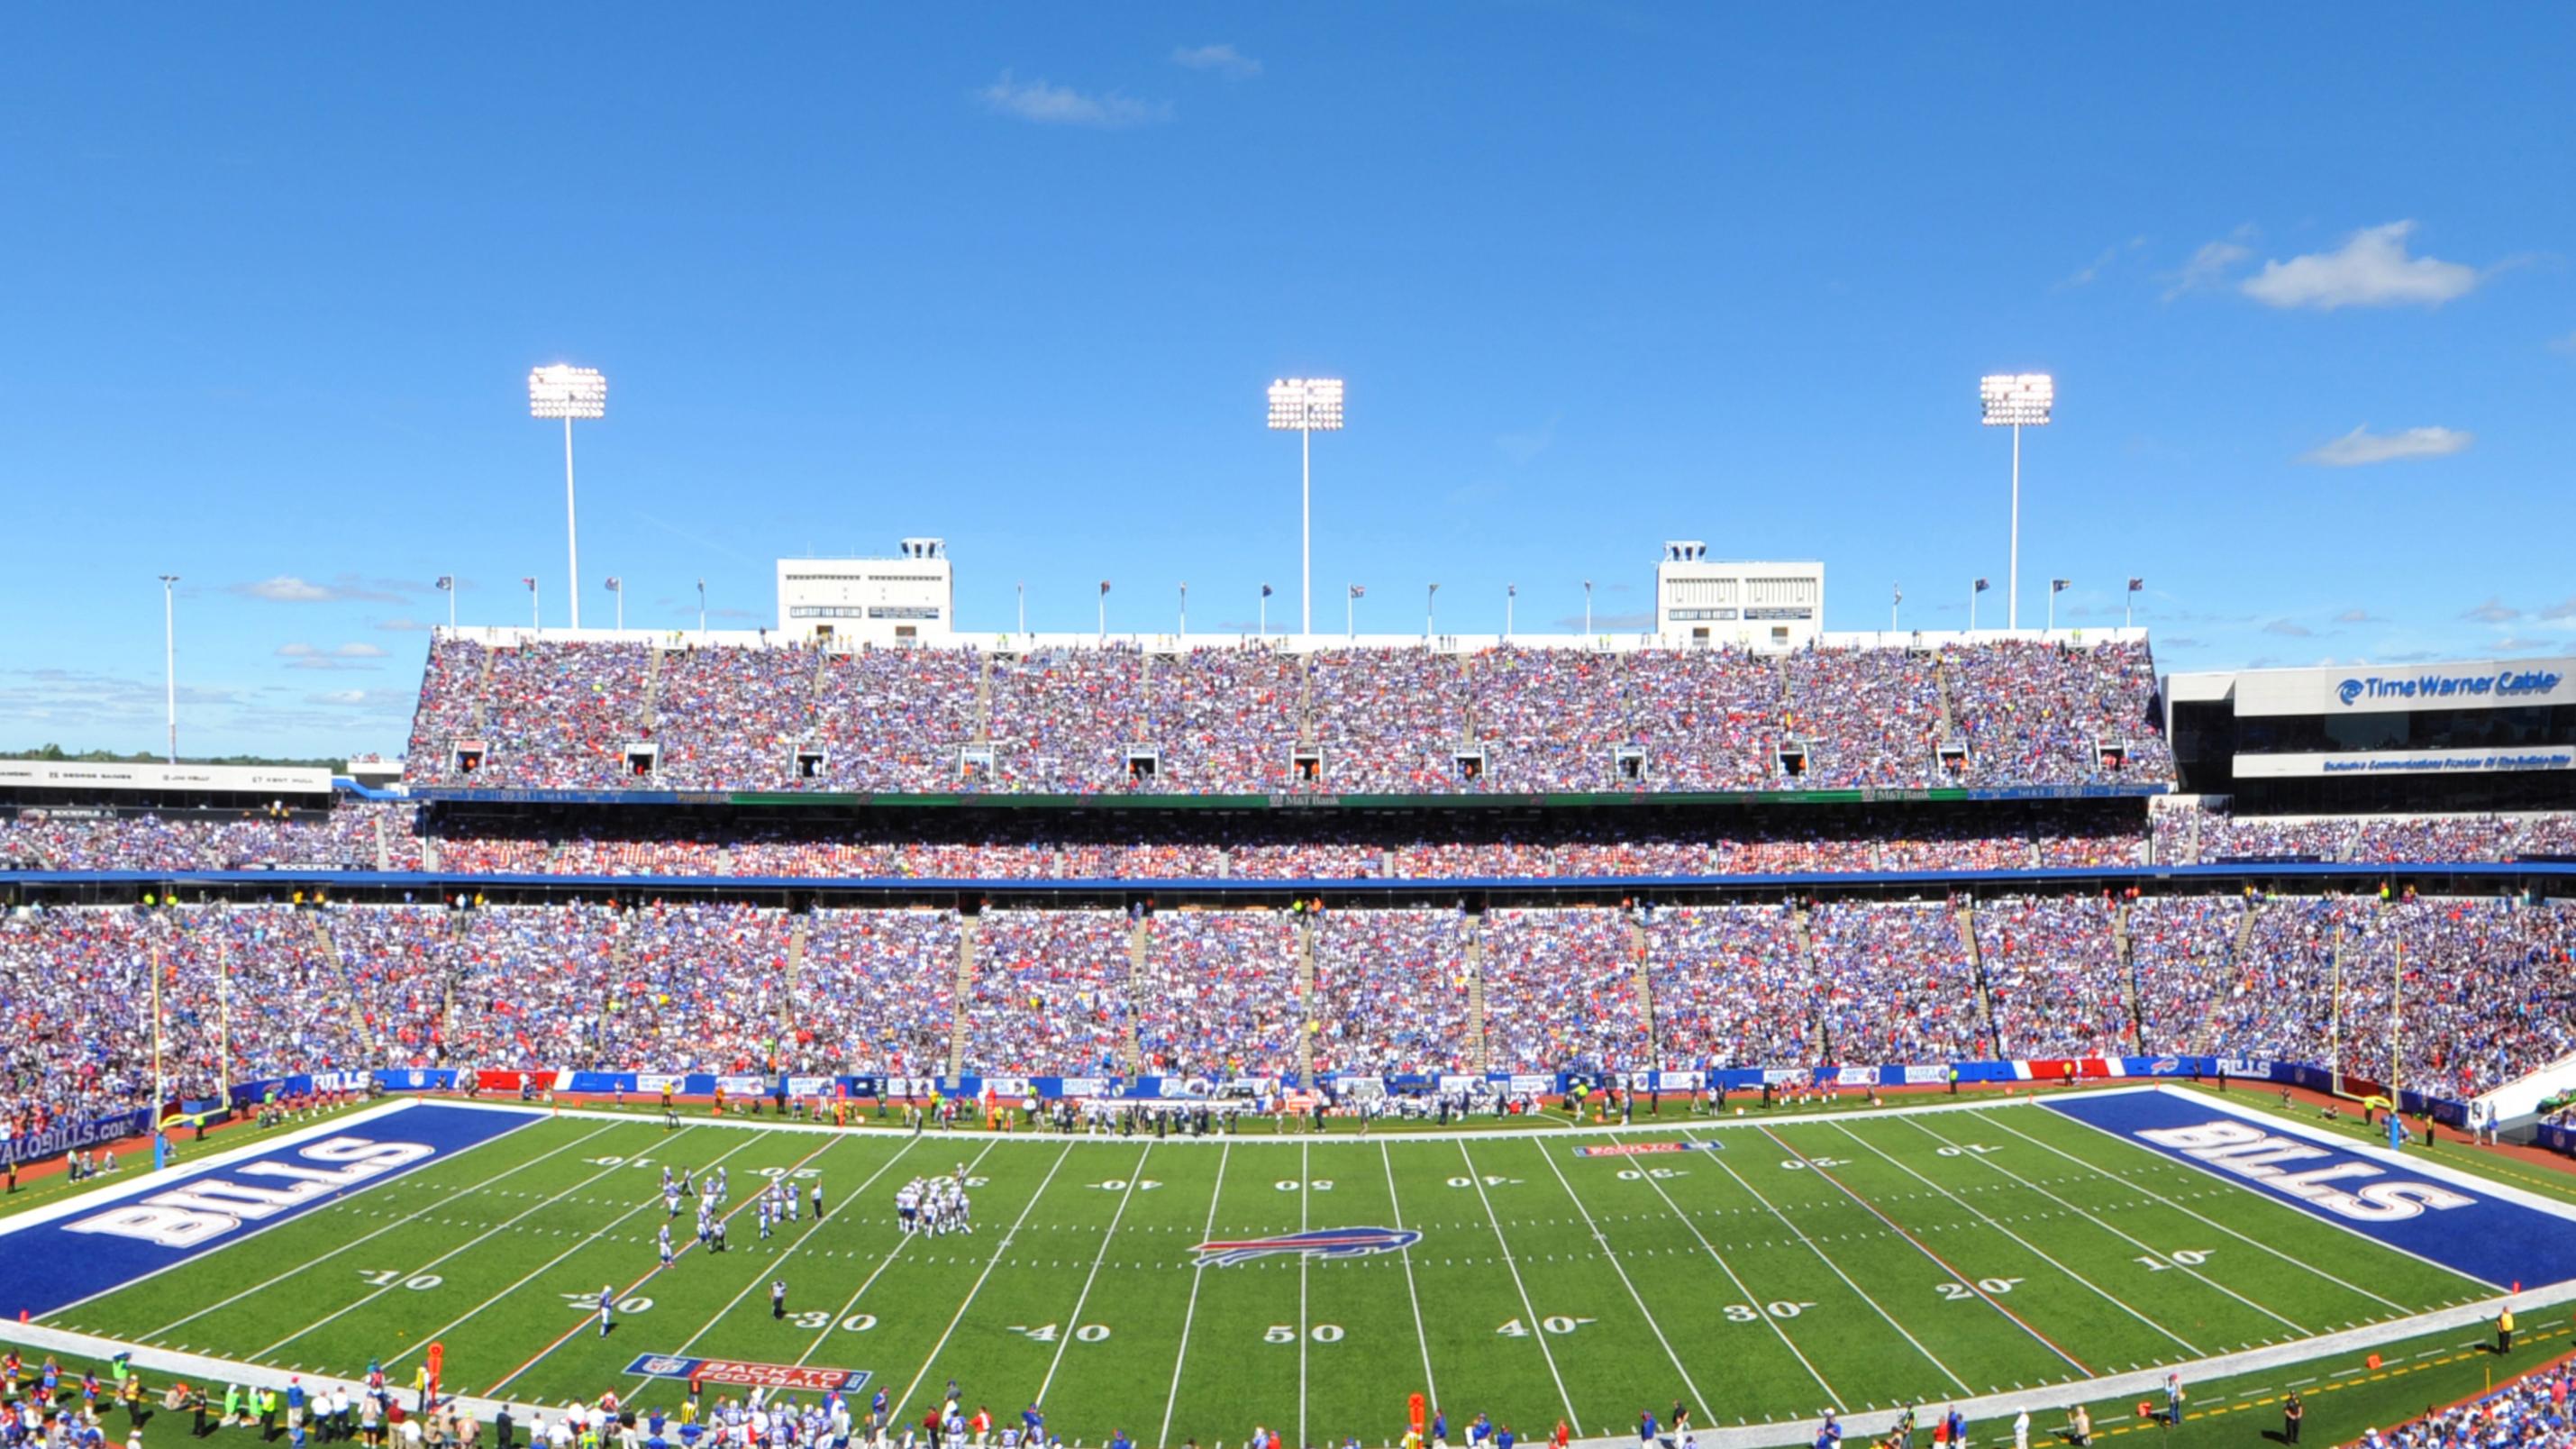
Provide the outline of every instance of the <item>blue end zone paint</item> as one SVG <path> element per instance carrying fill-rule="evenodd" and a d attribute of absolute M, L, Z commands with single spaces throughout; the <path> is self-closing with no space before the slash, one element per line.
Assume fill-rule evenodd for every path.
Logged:
<path fill-rule="evenodd" d="M 2576 1279 L 2576 1221 L 2504 1198 L 2448 1175 L 2411 1172 L 2404 1163 L 2375 1159 L 2162 1090 L 2084 1095 L 2041 1103 L 2051 1110 L 2498 1289 L 2518 1282 L 2530 1288 Z"/>
<path fill-rule="evenodd" d="M 196 1257 L 531 1124 L 537 1116 L 426 1104 L 316 1134 L 235 1161 L 177 1175 L 144 1191 L 110 1198 L 0 1236 L 0 1315 L 41 1317 Z"/>

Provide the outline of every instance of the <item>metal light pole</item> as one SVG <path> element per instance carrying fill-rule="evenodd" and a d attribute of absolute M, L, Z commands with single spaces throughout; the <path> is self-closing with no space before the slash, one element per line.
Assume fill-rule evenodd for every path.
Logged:
<path fill-rule="evenodd" d="M 579 629 L 577 522 L 575 505 L 572 424 L 575 419 L 595 420 L 604 417 L 607 384 L 598 370 L 556 364 L 533 369 L 528 378 L 530 416 L 541 419 L 561 418 L 564 425 L 570 614 L 571 627 Z"/>
<path fill-rule="evenodd" d="M 451 633 L 455 630 L 457 622 L 456 609 L 456 581 L 454 576 L 440 576 L 436 582 L 437 588 L 448 595 L 449 601 L 450 625 Z"/>
<path fill-rule="evenodd" d="M 1426 609 L 1426 639 L 1436 637 L 1436 595 L 1440 585 L 1435 581 L 1428 585 Z"/>
<path fill-rule="evenodd" d="M 165 597 L 165 698 L 167 713 L 167 763 L 175 767 L 176 757 L 174 587 L 180 575 L 160 575 Z"/>
<path fill-rule="evenodd" d="M 611 576 L 606 581 L 606 588 L 616 597 L 615 614 L 615 626 L 618 632 L 623 633 L 623 602 L 622 579 L 616 576 Z"/>
<path fill-rule="evenodd" d="M 2048 629 L 2053 632 L 2054 603 L 2056 595 L 2070 586 L 2071 580 L 2063 578 L 2051 578 L 2050 583 L 2048 613 Z"/>
<path fill-rule="evenodd" d="M 2045 426 L 2050 422 L 2053 405 L 2053 377 L 2047 373 L 1987 375 L 1981 379 L 1982 422 L 1987 426 L 2008 426 L 2013 429 L 2012 480 L 2008 589 L 2008 629 L 2018 629 L 2018 573 L 2020 433 L 2023 426 Z"/>
<path fill-rule="evenodd" d="M 1344 382 L 1338 379 L 1275 379 L 1268 390 L 1268 428 L 1278 431 L 1298 431 L 1301 435 L 1301 633 L 1311 634 L 1311 434 L 1315 431 L 1338 431 L 1344 427 Z"/>

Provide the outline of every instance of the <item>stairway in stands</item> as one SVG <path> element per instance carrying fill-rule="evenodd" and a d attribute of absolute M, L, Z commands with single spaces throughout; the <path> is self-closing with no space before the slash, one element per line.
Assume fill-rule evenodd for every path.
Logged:
<path fill-rule="evenodd" d="M 952 1030 L 945 1073 L 952 1081 L 961 1075 L 974 996 L 976 947 L 979 935 L 979 919 L 966 914 L 960 918 L 958 957 L 953 997 Z"/>
<path fill-rule="evenodd" d="M 1300 1085 L 1311 1086 L 1314 1079 L 1314 1045 L 1319 1023 L 1319 1003 L 1316 992 L 1314 940 L 1316 917 L 1312 912 L 1296 913 L 1296 983 L 1299 1025 L 1297 1049 L 1297 1079 Z"/>
<path fill-rule="evenodd" d="M 1131 921 L 1128 945 L 1128 971 L 1126 987 L 1127 1008 L 1122 1014 L 1122 1070 L 1130 1077 L 1143 1075 L 1143 1060 L 1136 1022 L 1137 1014 L 1135 1003 L 1142 1001 L 1147 979 L 1145 963 L 1149 948 L 1148 919 L 1140 915 Z"/>
<path fill-rule="evenodd" d="M 1974 973 L 1979 1009 L 1988 1042 L 1992 1045 L 1994 1059 L 2009 1059 L 1993 1008 L 1992 995 L 1982 959 L 1982 950 L 1975 931 L 1973 903 L 1963 899 L 1955 915 L 1958 930 L 1966 957 Z"/>
<path fill-rule="evenodd" d="M 1484 951 L 1481 935 L 1480 918 L 1470 917 L 1465 921 L 1463 960 L 1469 995 L 1469 1023 L 1468 1058 L 1470 1070 L 1480 1072 L 1492 1070 L 1482 966 Z"/>

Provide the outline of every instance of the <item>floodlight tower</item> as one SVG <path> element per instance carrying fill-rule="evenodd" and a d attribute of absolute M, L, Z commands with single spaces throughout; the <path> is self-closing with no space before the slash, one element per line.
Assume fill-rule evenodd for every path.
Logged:
<path fill-rule="evenodd" d="M 1301 633 L 1311 634 L 1311 434 L 1315 431 L 1338 431 L 1344 427 L 1344 381 L 1337 379 L 1275 379 L 1268 391 L 1268 428 L 1278 431 L 1301 432 Z"/>
<path fill-rule="evenodd" d="M 563 419 L 566 475 L 570 615 L 571 628 L 580 628 L 578 579 L 577 516 L 575 509 L 572 424 L 575 419 L 596 420 L 604 417 L 607 383 L 598 370 L 557 364 L 532 369 L 528 379 L 530 414 L 537 419 Z"/>
<path fill-rule="evenodd" d="M 2053 377 L 2047 373 L 1986 375 L 1981 381 L 1982 422 L 1987 426 L 2010 426 L 2013 431 L 2012 482 L 2008 590 L 2008 628 L 2018 630 L 2018 566 L 2020 433 L 2024 426 L 2040 427 L 2049 424 L 2053 407 Z"/>

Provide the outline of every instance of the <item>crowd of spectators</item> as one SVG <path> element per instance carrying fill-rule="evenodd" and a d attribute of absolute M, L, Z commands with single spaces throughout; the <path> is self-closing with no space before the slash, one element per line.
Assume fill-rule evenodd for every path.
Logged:
<path fill-rule="evenodd" d="M 1149 917 L 1140 972 L 1132 995 L 1143 1071 L 1185 1077 L 1286 1076 L 1295 1073 L 1300 1022 L 1294 917 L 1280 910 L 1164 911 Z"/>
<path fill-rule="evenodd" d="M 944 1075 L 954 1061 L 971 1075 L 1289 1076 L 1310 1060 L 1318 1072 L 1417 1073 L 1863 1064 L 2202 1052 L 2339 1064 L 2346 1075 L 2455 1097 L 2482 1092 L 2576 1050 L 2576 905 L 2519 898 L 2416 898 L 2398 896 L 2016 896 L 1978 900 L 1491 908 L 1091 909 L 833 909 L 794 914 L 772 905 L 606 897 L 546 905 L 228 904 L 16 909 L 0 917 L 0 1124 L 22 1129 L 139 1104 L 148 1085 L 153 964 L 159 964 L 166 1082 L 173 1095 L 208 1095 L 219 1081 L 376 1066 Z M 1301 952 L 1312 946 L 1312 994 L 1300 995 Z"/>
<path fill-rule="evenodd" d="M 2141 644 L 1985 643 L 1943 649 L 1853 648 L 1754 654 L 1732 649 L 1329 648 L 1302 655 L 1259 644 L 1149 651 L 1126 641 L 1015 652 L 954 648 L 820 650 L 804 645 L 703 645 L 678 635 L 668 642 L 436 642 L 425 671 L 406 769 L 413 784 L 563 789 L 650 788 L 897 792 L 1466 793 L 1493 791 L 1778 789 L 2171 780 L 2173 770 L 2154 715 L 2152 666 Z M 1944 763 L 1937 748 L 1954 728 L 1968 755 Z M 643 780 L 629 747 L 653 746 Z M 1958 718 L 1944 724 L 1945 684 Z"/>
<path fill-rule="evenodd" d="M 1803 1066 L 1822 1061 L 1816 984 L 1807 955 L 1801 948 L 1795 911 L 1785 905 L 1674 906 L 1642 912 L 1659 1064 L 1678 1069 Z"/>
<path fill-rule="evenodd" d="M 2138 1050 L 2132 993 L 2113 935 L 2113 903 L 2098 896 L 2006 897 L 1978 900 L 1973 915 L 1981 969 L 2000 1046 L 2007 1057 L 2123 1056 Z"/>
<path fill-rule="evenodd" d="M 2439 862 L 2502 862 L 2520 859 L 2576 858 L 2576 813 L 2265 817 L 2241 816 L 2200 805 L 2174 805 L 2155 810 L 2150 825 L 2156 862 L 2185 864 L 2276 859 L 2374 863 Z"/>
<path fill-rule="evenodd" d="M 1610 908 L 1500 908 L 1485 915 L 1481 933 L 1481 968 L 1487 1069 L 1520 1072 L 1623 1069 L 1649 1063 L 1649 1025 L 1640 980 L 1638 929 L 1631 913 Z"/>
<path fill-rule="evenodd" d="M 2569 1449 L 2576 1444 L 2576 1415 L 2571 1415 L 2569 1399 L 2576 1386 L 2576 1363 L 2562 1360 L 2467 1402 L 2435 1411 L 2385 1431 L 2373 1427 L 2355 1442 L 2355 1449 L 2509 1449 Z"/>
<path fill-rule="evenodd" d="M 1469 918 L 1454 909 L 1327 910 L 1312 917 L 1315 1024 L 1314 1064 L 1318 1071 L 1441 1073 L 1475 1070 L 1469 973 L 1465 950 Z"/>

